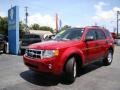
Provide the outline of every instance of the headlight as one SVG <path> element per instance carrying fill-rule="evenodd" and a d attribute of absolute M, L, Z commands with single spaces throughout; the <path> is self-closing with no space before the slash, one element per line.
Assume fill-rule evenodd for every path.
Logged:
<path fill-rule="evenodd" d="M 60 55 L 59 54 L 59 51 L 57 50 L 45 50 L 43 54 L 43 58 L 50 58 L 56 56 Z"/>

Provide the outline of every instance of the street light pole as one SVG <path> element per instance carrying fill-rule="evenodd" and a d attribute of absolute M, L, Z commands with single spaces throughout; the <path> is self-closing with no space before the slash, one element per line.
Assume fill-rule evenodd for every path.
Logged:
<path fill-rule="evenodd" d="M 118 33 L 119 27 L 119 17 L 120 11 L 117 11 L 117 37 L 118 35 L 119 31 Z"/>

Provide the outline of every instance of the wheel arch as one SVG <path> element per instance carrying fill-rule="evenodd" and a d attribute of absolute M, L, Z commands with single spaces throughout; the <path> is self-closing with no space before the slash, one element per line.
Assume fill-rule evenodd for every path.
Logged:
<path fill-rule="evenodd" d="M 112 50 L 113 55 L 114 53 L 114 47 L 112 46 L 110 46 L 106 51 L 104 55 L 104 57 L 105 59 L 109 50 Z"/>
<path fill-rule="evenodd" d="M 82 58 L 79 54 L 75 53 L 73 53 L 69 55 L 66 59 L 64 64 L 63 71 L 65 71 L 65 67 L 67 62 L 70 58 L 74 57 L 77 65 L 77 68 L 80 68 L 83 64 Z"/>
<path fill-rule="evenodd" d="M 113 54 L 114 53 L 114 49 L 111 45 L 108 50 L 112 50 Z"/>

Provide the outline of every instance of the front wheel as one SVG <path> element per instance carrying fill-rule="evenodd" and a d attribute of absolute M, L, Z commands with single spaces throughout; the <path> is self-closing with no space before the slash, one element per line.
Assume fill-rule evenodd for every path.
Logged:
<path fill-rule="evenodd" d="M 69 59 L 66 64 L 65 68 L 66 78 L 68 82 L 74 82 L 75 79 L 77 74 L 77 67 L 76 62 L 74 57 L 73 57 Z"/>
<path fill-rule="evenodd" d="M 106 65 L 106 66 L 111 64 L 113 60 L 113 51 L 111 50 L 109 50 L 107 54 L 107 55 L 103 60 L 104 65 Z"/>
<path fill-rule="evenodd" d="M 7 45 L 5 45 L 3 51 L 3 53 L 7 53 Z"/>

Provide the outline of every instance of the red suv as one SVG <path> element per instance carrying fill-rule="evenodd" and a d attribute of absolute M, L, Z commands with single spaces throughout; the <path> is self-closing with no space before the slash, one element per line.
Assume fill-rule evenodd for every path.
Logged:
<path fill-rule="evenodd" d="M 109 65 L 112 63 L 114 50 L 114 41 L 109 31 L 104 28 L 97 26 L 88 26 L 90 27 L 78 28 L 72 28 L 65 30 L 63 30 L 56 35 L 53 40 L 37 43 L 30 45 L 23 57 L 25 65 L 27 65 L 31 70 L 39 72 L 50 73 L 57 75 L 61 75 L 61 74 L 65 73 L 66 77 L 68 81 L 74 81 L 78 72 L 80 71 L 79 69 L 84 66 L 90 63 L 95 61 L 102 60 L 105 65 Z"/>

